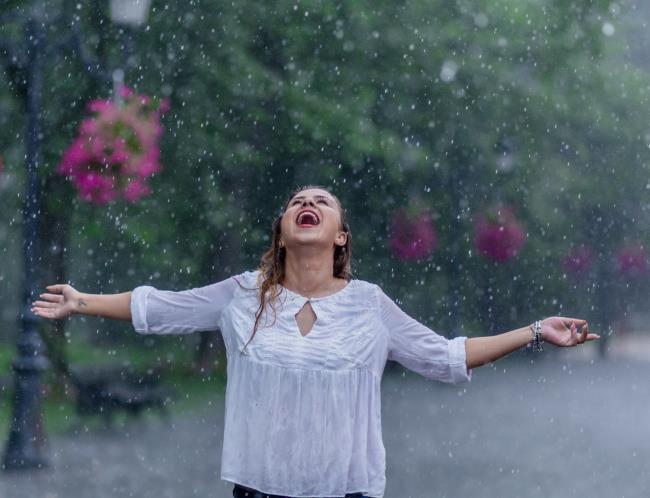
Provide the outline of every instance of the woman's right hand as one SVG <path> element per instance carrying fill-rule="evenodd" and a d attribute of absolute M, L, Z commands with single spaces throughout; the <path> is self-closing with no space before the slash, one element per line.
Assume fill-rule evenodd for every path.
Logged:
<path fill-rule="evenodd" d="M 68 284 L 57 284 L 45 287 L 51 293 L 42 293 L 39 297 L 44 300 L 35 301 L 32 305 L 31 311 L 38 316 L 50 319 L 62 319 L 78 312 L 79 303 L 81 298 L 81 293 Z"/>

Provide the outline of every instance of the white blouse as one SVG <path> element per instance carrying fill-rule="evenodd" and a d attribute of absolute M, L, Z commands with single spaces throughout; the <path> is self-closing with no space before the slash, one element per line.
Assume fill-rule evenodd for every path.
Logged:
<path fill-rule="evenodd" d="M 361 492 L 367 496 L 382 498 L 385 488 L 385 454 L 381 429 L 380 384 L 386 360 L 391 359 L 428 378 L 454 383 L 471 380 L 471 372 L 466 368 L 465 337 L 446 339 L 404 313 L 377 285 L 353 278 L 343 289 L 324 297 L 308 298 L 282 287 L 276 306 L 276 321 L 268 305 L 252 341 L 243 349 L 252 333 L 258 305 L 257 272 L 248 271 L 211 285 L 178 292 L 141 286 L 134 289 L 131 298 L 131 310 L 134 328 L 139 333 L 168 334 L 221 329 L 227 352 L 227 380 L 221 478 L 271 494 L 295 497 L 341 497 L 348 493 Z M 303 337 L 294 317 L 308 301 L 317 318 L 310 332 Z"/>

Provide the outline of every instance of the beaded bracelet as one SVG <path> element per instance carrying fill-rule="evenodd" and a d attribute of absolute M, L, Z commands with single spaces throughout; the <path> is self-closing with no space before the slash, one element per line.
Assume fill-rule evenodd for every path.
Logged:
<path fill-rule="evenodd" d="M 533 336 L 532 340 L 528 343 L 527 348 L 539 352 L 543 351 L 542 345 L 541 332 L 541 321 L 537 319 L 534 324 L 530 326 Z"/>

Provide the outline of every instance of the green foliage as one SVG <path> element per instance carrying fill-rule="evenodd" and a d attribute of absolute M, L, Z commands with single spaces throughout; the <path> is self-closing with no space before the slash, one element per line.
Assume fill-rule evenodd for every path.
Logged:
<path fill-rule="evenodd" d="M 163 171 L 153 181 L 154 195 L 138 204 L 99 208 L 77 201 L 71 188 L 64 197 L 45 199 L 73 222 L 68 252 L 71 283 L 90 292 L 115 292 L 146 283 L 173 290 L 206 284 L 256 265 L 269 242 L 270 225 L 287 193 L 301 183 L 323 183 L 334 188 L 352 221 L 355 275 L 381 284 L 405 309 L 443 333 L 464 324 L 466 333 L 482 333 L 495 314 L 486 311 L 486 302 L 501 301 L 499 325 L 507 327 L 529 322 L 533 316 L 590 311 L 594 291 L 580 294 L 582 288 L 608 288 L 598 272 L 579 282 L 564 275 L 561 261 L 571 244 L 591 242 L 607 266 L 612 252 L 626 239 L 648 240 L 641 228 L 648 219 L 646 203 L 648 156 L 647 134 L 648 76 L 644 71 L 623 67 L 617 56 L 616 37 L 607 39 L 602 30 L 605 19 L 623 25 L 604 0 L 527 0 L 437 1 L 272 2 L 197 2 L 154 4 L 148 26 L 134 35 L 137 48 L 126 70 L 126 82 L 141 92 L 171 99 L 171 111 L 164 116 Z M 52 175 L 63 150 L 71 140 L 88 99 L 107 96 L 111 86 L 89 80 L 74 53 L 48 61 L 44 117 L 46 128 L 44 176 Z M 512 203 L 529 237 L 521 256 L 506 266 L 489 265 L 472 250 L 473 214 L 497 202 Z M 387 244 L 389 215 L 398 207 L 419 201 L 435 210 L 440 249 L 426 262 L 406 264 L 390 255 Z M 87 51 L 96 53 L 111 66 L 124 65 L 120 35 L 94 3 L 79 4 Z M 11 168 L 19 177 L 23 119 L 18 91 L 0 89 L 0 118 L 5 123 L 0 142 L 13 151 Z M 116 336 L 125 337 L 116 325 L 102 324 Z"/>

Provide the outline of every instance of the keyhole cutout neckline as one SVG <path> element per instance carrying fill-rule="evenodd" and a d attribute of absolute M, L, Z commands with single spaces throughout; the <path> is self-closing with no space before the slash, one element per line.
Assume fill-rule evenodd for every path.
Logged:
<path fill-rule="evenodd" d="M 279 286 L 286 291 L 288 295 L 302 299 L 304 302 L 300 309 L 294 316 L 294 321 L 302 338 L 304 338 L 311 334 L 318 318 L 314 309 L 310 302 L 326 299 L 343 294 L 350 286 L 352 281 L 348 281 L 344 287 L 328 295 L 316 297 L 308 297 L 297 293 L 281 285 Z"/>
<path fill-rule="evenodd" d="M 294 319 L 298 327 L 300 333 L 302 337 L 305 337 L 311 333 L 316 322 L 318 318 L 310 302 L 306 301 L 299 311 L 294 315 Z"/>

